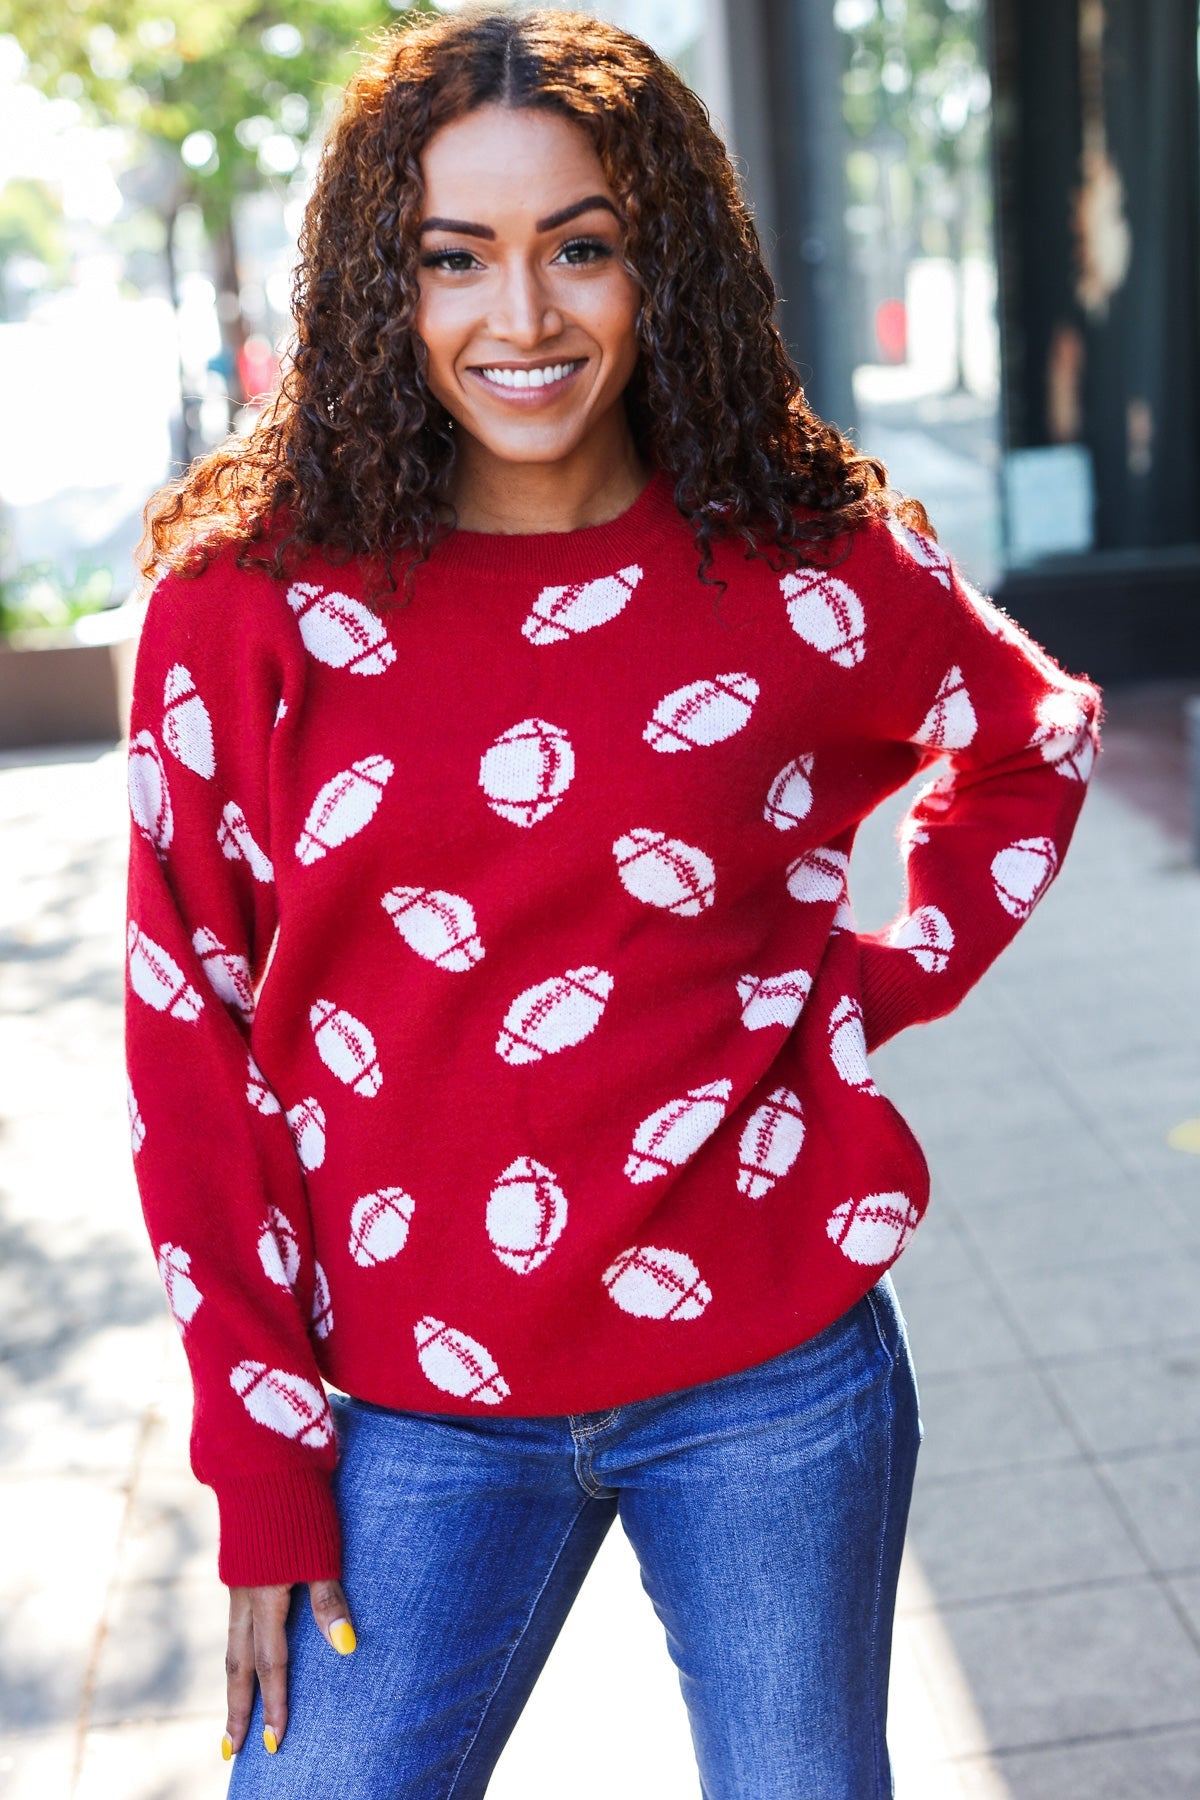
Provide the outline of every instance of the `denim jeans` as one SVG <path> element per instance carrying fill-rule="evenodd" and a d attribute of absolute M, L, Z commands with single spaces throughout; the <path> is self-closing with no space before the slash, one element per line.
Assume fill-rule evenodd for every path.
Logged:
<path fill-rule="evenodd" d="M 277 1755 L 263 1751 L 261 1705 L 233 1772 L 230 1796 L 299 1800 L 479 1800 L 604 1536 L 618 1513 L 679 1673 L 705 1800 L 882 1800 L 893 1793 L 884 1726 L 895 1592 L 921 1427 L 903 1317 L 888 1277 L 821 1335 L 767 1361 L 714 1381 L 590 1414 L 493 1418 L 392 1410 L 333 1396 L 341 1452 L 335 1483 L 344 1535 L 344 1583 L 359 1642 L 355 1655 L 340 1659 L 315 1628 L 305 1587 L 295 1589 L 289 1623 L 291 1721 Z"/>

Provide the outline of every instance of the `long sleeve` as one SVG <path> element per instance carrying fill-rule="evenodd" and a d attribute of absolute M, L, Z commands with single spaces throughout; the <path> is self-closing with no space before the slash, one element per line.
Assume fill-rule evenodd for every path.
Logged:
<path fill-rule="evenodd" d="M 131 817 L 126 970 L 126 1052 L 135 1173 L 159 1270 L 189 1361 L 195 1389 L 192 1468 L 217 1494 L 221 1524 L 220 1575 L 231 1586 L 331 1577 L 339 1572 L 339 1535 L 328 1479 L 337 1451 L 310 1334 L 322 1329 L 322 1275 L 314 1263 L 303 1166 L 290 1120 L 250 1054 L 250 1024 L 277 925 L 269 803 L 269 746 L 284 683 L 287 624 L 266 586 L 218 561 L 198 578 L 165 577 L 150 596 L 136 660 L 128 764 Z"/>
<path fill-rule="evenodd" d="M 894 523 L 888 532 L 889 582 L 895 600 L 894 679 L 887 714 L 887 735 L 919 749 L 928 765 L 944 757 L 949 767 L 922 787 L 896 833 L 906 865 L 907 898 L 898 916 L 881 931 L 859 934 L 864 1019 L 868 1048 L 874 1048 L 909 1025 L 938 1018 L 953 1010 L 1015 935 L 1055 878 L 1075 828 L 1099 742 L 1102 701 L 1093 683 L 1069 675 L 996 606 L 975 591 L 939 547 L 922 535 Z"/>

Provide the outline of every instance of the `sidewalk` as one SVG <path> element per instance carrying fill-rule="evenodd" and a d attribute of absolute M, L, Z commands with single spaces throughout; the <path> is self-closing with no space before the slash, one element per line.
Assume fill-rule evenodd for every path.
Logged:
<path fill-rule="evenodd" d="M 1030 924 L 954 1017 L 897 1038 L 874 1056 L 875 1075 L 923 1139 L 935 1176 L 933 1209 L 895 1275 L 909 1317 L 926 1425 L 897 1635 L 891 1731 L 901 1800 L 1175 1800 L 1200 1792 L 1200 1464 L 1200 1159 L 1167 1145 L 1170 1128 L 1200 1114 L 1200 878 L 1180 837 L 1176 687 L 1110 696 L 1108 745 L 1063 872 Z M 213 1502 L 187 1471 L 188 1385 L 142 1228 L 130 1170 L 121 1047 L 123 861 L 126 829 L 123 746 L 0 757 L 0 1420 L 0 1797 L 9 1800 L 214 1800 L 222 1793 L 223 1594 L 216 1584 Z M 489 1789 L 489 1800 L 597 1799 L 694 1800 L 698 1786 L 677 1678 L 620 1527 L 613 1528 Z M 900 795 L 862 831 L 852 879 L 859 925 L 881 925 L 899 903 L 899 869 L 890 832 L 906 797 Z"/>

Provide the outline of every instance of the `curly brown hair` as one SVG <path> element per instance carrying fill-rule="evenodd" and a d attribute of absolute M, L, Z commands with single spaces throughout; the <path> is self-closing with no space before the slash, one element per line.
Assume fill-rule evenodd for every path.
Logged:
<path fill-rule="evenodd" d="M 521 14 L 487 11 L 402 22 L 379 36 L 348 85 L 305 212 L 292 293 L 295 331 L 278 390 L 246 436 L 231 436 L 150 497 L 137 565 L 147 579 L 168 569 L 198 574 L 224 544 L 236 543 L 238 567 L 264 566 L 275 579 L 317 545 L 334 563 L 356 558 L 382 578 L 371 599 L 396 591 L 396 556 L 410 573 L 456 518 L 444 495 L 457 450 L 448 415 L 426 383 L 426 351 L 414 328 L 418 291 L 417 231 L 423 202 L 422 151 L 438 129 L 485 104 L 552 109 L 587 130 L 624 215 L 626 265 L 641 286 L 638 362 L 624 398 L 638 451 L 673 477 L 675 505 L 690 524 L 706 582 L 714 539 L 740 536 L 751 556 L 780 551 L 782 562 L 810 560 L 870 518 L 891 511 L 928 531 L 924 509 L 888 488 L 885 468 L 812 411 L 773 318 L 776 293 L 732 165 L 699 97 L 639 38 L 586 14 L 539 10 Z"/>

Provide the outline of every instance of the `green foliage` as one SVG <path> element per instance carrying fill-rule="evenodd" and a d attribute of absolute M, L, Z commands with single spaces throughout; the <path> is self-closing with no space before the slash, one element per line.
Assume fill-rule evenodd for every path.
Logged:
<path fill-rule="evenodd" d="M 0 637 L 28 629 L 69 627 L 77 619 L 103 610 L 110 604 L 114 586 L 113 570 L 106 566 L 81 564 L 71 579 L 67 579 L 47 560 L 23 565 L 10 575 L 0 578 Z"/>
<path fill-rule="evenodd" d="M 959 138 L 984 129 L 991 94 L 979 42 L 985 10 L 983 0 L 836 0 L 834 18 L 846 34 L 848 54 L 843 89 L 845 118 L 853 135 L 867 139 L 885 130 L 904 139 L 912 155 L 952 165 L 960 151 Z"/>
<path fill-rule="evenodd" d="M 57 277 L 65 276 L 67 260 L 60 206 L 46 183 L 36 179 L 18 178 L 0 186 L 0 262 L 17 253 L 36 257 Z"/>
<path fill-rule="evenodd" d="M 0 0 L 0 32 L 16 37 L 29 60 L 25 78 L 47 94 L 74 99 L 94 122 L 122 124 L 172 150 L 181 186 L 176 198 L 198 201 L 211 232 L 230 216 L 235 197 L 290 173 L 325 104 L 335 99 L 367 39 L 400 19 L 431 10 L 428 0 L 398 12 L 385 0 L 287 0 L 287 4 L 247 0 L 23 0 Z M 187 143 L 190 167 L 179 154 Z"/>

